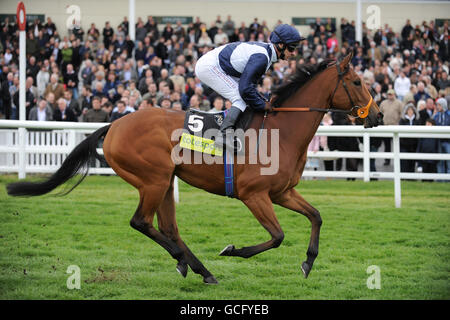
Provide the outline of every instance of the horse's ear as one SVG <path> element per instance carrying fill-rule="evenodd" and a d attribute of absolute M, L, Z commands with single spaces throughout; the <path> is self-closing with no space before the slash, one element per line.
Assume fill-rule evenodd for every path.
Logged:
<path fill-rule="evenodd" d="M 341 70 L 344 70 L 348 65 L 352 59 L 353 55 L 353 54 L 352 50 L 348 55 L 344 57 L 342 61 L 340 62 L 340 66 Z"/>

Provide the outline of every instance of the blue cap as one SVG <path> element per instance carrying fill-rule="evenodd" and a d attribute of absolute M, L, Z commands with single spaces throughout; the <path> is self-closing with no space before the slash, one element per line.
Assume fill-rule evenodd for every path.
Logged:
<path fill-rule="evenodd" d="M 269 38 L 270 42 L 275 43 L 297 43 L 305 39 L 305 38 L 302 37 L 297 29 L 287 24 L 280 24 L 273 30 Z"/>

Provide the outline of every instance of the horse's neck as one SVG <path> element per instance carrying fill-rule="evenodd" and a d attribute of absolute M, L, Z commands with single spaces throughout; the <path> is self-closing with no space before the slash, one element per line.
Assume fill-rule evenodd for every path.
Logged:
<path fill-rule="evenodd" d="M 280 143 L 286 144 L 290 144 L 295 151 L 298 151 L 298 158 L 303 154 L 314 136 L 323 117 L 324 113 L 320 112 L 279 112 L 279 124 L 281 128 L 289 128 L 286 130 L 280 130 Z M 324 108 L 328 107 L 328 100 L 332 90 L 330 82 L 325 79 L 325 72 L 322 73 L 305 85 L 293 95 L 283 103 L 282 107 L 305 107 Z"/>

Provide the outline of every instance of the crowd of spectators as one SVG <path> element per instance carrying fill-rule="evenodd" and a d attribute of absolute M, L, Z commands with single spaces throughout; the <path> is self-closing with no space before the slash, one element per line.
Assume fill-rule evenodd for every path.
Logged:
<path fill-rule="evenodd" d="M 230 15 L 224 20 L 220 15 L 208 26 L 198 17 L 186 26 L 180 23 L 159 25 L 152 16 L 137 19 L 135 41 L 130 40 L 127 16 L 117 27 L 106 22 L 101 31 L 93 22 L 87 31 L 74 21 L 73 27 L 60 34 L 49 16 L 44 23 L 38 19 L 27 25 L 26 108 L 26 119 L 45 121 L 66 121 L 109 122 L 140 109 L 154 107 L 183 110 L 194 108 L 207 111 L 222 110 L 231 106 L 230 102 L 223 99 L 195 78 L 194 67 L 199 57 L 215 47 L 234 41 L 267 41 L 272 28 L 257 18 L 249 23 L 236 24 Z M 448 110 L 450 95 L 449 68 L 449 26 L 447 21 L 440 27 L 432 21 L 413 26 L 408 19 L 402 30 L 394 30 L 387 24 L 375 31 L 368 30 L 363 23 L 363 39 L 360 44 L 355 38 L 355 21 L 340 20 L 340 40 L 337 27 L 331 18 L 324 20 L 318 17 L 304 40 L 298 47 L 296 57 L 288 61 L 276 61 L 258 85 L 258 90 L 268 97 L 272 87 L 278 85 L 293 72 L 298 64 L 307 63 L 316 64 L 327 58 L 340 58 L 353 50 L 352 66 L 361 77 L 385 115 L 384 120 L 385 125 L 450 125 L 450 114 Z M 0 24 L 0 118 L 19 119 L 19 81 L 18 64 L 19 56 L 18 33 L 16 25 L 7 18 Z M 316 145 L 313 149 L 334 149 L 354 151 L 359 142 L 332 138 Z M 425 144 L 417 139 L 401 139 L 401 151 L 414 152 Z M 350 120 L 335 113 L 325 117 L 327 125 L 352 124 Z M 371 139 L 371 150 L 376 151 L 384 142 L 386 151 L 390 151 L 390 139 Z M 436 152 L 450 153 L 449 140 L 440 140 Z M 449 162 L 440 162 L 436 167 L 437 172 L 450 172 Z M 402 160 L 402 171 L 414 171 L 414 163 Z M 435 170 L 427 164 L 420 164 L 423 170 Z M 355 164 L 347 163 L 347 170 L 355 170 Z"/>

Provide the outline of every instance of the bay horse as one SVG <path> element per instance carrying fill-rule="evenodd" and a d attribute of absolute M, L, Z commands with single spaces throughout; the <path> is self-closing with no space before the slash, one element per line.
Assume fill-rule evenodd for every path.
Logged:
<path fill-rule="evenodd" d="M 240 248 L 229 245 L 221 252 L 221 256 L 235 256 L 247 258 L 272 248 L 277 248 L 282 243 L 284 235 L 273 208 L 274 203 L 304 215 L 310 220 L 312 226 L 306 261 L 300 266 L 305 278 L 309 275 L 319 250 L 319 236 L 322 220 L 319 211 L 309 204 L 294 188 L 298 184 L 306 162 L 308 146 L 314 135 L 325 112 L 332 110 L 350 113 L 364 122 L 365 127 L 376 126 L 382 118 L 382 114 L 367 89 L 350 66 L 351 53 L 340 62 L 332 63 L 322 63 L 317 66 L 300 65 L 288 81 L 275 90 L 274 104 L 280 106 L 268 114 L 256 113 L 248 127 L 259 130 L 264 116 L 269 136 L 272 129 L 279 129 L 279 171 L 272 175 L 260 175 L 261 164 L 235 164 L 234 197 L 244 203 L 270 235 L 271 239 L 261 244 Z M 149 108 L 128 115 L 92 133 L 73 150 L 54 174 L 41 182 L 18 182 L 7 185 L 9 196 L 33 196 L 48 193 L 83 170 L 92 158 L 99 157 L 96 150 L 98 140 L 104 136 L 103 150 L 106 161 L 118 175 L 137 189 L 140 196 L 139 205 L 130 222 L 131 227 L 141 232 L 162 246 L 177 262 L 176 270 L 185 278 L 189 267 L 196 273 L 201 275 L 206 284 L 218 283 L 216 279 L 190 250 L 180 237 L 176 221 L 173 183 L 175 175 L 190 185 L 218 195 L 225 195 L 224 182 L 224 167 L 220 164 L 175 164 L 171 158 L 172 150 L 178 141 L 171 141 L 171 132 L 183 127 L 186 112 L 156 108 Z M 69 192 L 79 184 L 86 175 L 86 170 L 81 178 Z M 153 223 L 156 212 L 158 229 Z"/>

